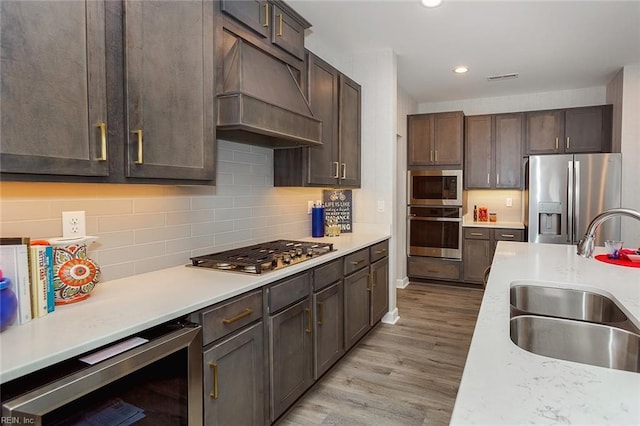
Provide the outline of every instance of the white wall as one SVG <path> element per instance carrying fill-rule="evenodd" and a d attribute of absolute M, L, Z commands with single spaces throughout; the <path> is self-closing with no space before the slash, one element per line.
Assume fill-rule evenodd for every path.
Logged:
<path fill-rule="evenodd" d="M 640 211 L 640 192 L 638 188 L 640 181 L 638 170 L 640 163 L 640 62 L 631 66 L 624 67 L 623 74 L 621 140 L 622 164 L 622 206 Z M 626 247 L 636 248 L 640 247 L 640 222 L 627 218 L 623 218 L 621 234 Z"/>

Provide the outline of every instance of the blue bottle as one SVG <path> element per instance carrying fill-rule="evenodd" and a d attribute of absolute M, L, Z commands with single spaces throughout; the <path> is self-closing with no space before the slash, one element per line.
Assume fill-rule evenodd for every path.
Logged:
<path fill-rule="evenodd" d="M 5 330 L 10 325 L 14 322 L 17 312 L 17 299 L 15 294 L 10 287 L 11 287 L 11 280 L 5 276 L 0 279 L 0 332 Z"/>
<path fill-rule="evenodd" d="M 319 205 L 315 205 L 312 209 L 312 237 L 323 237 L 325 229 L 325 211 L 323 206 Z"/>

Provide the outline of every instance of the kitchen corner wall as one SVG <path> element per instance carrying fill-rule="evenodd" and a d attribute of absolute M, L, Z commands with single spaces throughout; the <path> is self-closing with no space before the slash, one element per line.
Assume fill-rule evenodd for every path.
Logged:
<path fill-rule="evenodd" d="M 87 234 L 100 237 L 89 249 L 89 255 L 101 266 L 104 281 L 120 278 L 188 263 L 189 257 L 279 238 L 298 238 L 310 235 L 311 222 L 307 210 L 307 201 L 321 198 L 321 189 L 273 188 L 273 150 L 218 140 L 216 187 L 141 185 L 0 182 L 0 236 L 29 236 L 33 238 L 61 236 L 61 211 L 86 210 Z"/>

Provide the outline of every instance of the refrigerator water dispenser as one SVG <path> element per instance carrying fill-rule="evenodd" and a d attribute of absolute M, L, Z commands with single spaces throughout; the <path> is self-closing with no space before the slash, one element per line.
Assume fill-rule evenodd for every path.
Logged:
<path fill-rule="evenodd" d="M 539 227 L 538 234 L 547 235 L 561 235 L 562 206 L 562 202 L 538 202 L 538 211 L 539 217 L 538 223 Z"/>

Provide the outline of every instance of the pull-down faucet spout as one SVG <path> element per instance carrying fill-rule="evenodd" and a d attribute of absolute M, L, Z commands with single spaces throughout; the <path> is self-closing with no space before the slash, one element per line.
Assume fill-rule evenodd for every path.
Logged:
<path fill-rule="evenodd" d="M 599 214 L 591 221 L 583 238 L 579 242 L 577 246 L 577 254 L 586 258 L 590 258 L 593 253 L 595 244 L 594 242 L 596 229 L 604 222 L 612 217 L 621 216 L 625 216 L 634 218 L 640 221 L 640 212 L 626 208 L 616 208 L 607 210 Z"/>

